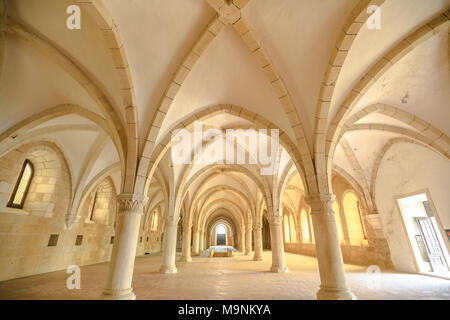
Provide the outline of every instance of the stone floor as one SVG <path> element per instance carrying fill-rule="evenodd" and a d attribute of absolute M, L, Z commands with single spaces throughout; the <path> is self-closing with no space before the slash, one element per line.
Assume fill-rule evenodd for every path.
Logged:
<path fill-rule="evenodd" d="M 285 274 L 278 274 L 267 272 L 270 268 L 271 252 L 264 252 L 264 262 L 253 262 L 250 257 L 238 254 L 231 258 L 216 258 L 194 257 L 191 263 L 177 262 L 178 273 L 166 275 L 158 273 L 161 261 L 160 254 L 136 258 L 133 287 L 138 299 L 178 299 L 182 300 L 203 299 L 241 299 L 245 300 L 270 299 L 314 299 L 320 283 L 316 258 L 286 253 L 286 259 L 290 272 Z M 443 299 L 450 300 L 450 281 L 428 276 L 390 272 L 382 272 L 379 276 L 367 273 L 365 267 L 345 265 L 349 286 L 359 299 Z M 56 272 L 7 281 L 0 282 L 0 299 L 97 299 L 102 290 L 106 279 L 107 263 L 81 267 L 81 290 L 67 290 L 65 281 L 69 275 L 64 270 Z"/>

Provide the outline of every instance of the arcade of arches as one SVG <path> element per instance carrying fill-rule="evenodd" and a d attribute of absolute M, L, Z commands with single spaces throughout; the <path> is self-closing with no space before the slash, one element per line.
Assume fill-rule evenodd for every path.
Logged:
<path fill-rule="evenodd" d="M 96 278 L 99 287 L 77 290 L 79 298 L 124 299 L 146 298 L 142 286 L 164 293 L 149 298 L 249 298 L 255 291 L 261 299 L 294 298 L 342 299 L 410 297 L 413 292 L 432 292 L 431 298 L 448 298 L 450 231 L 450 151 L 449 0 L 154 0 L 26 0 L 0 0 L 0 298 L 64 298 L 66 267 L 81 266 L 82 279 Z M 209 295 L 201 285 L 209 271 L 227 270 L 225 295 Z M 68 29 L 66 8 L 74 4 L 80 7 L 80 29 Z M 361 285 L 370 274 L 366 269 L 379 272 L 383 284 L 375 289 Z M 369 6 L 379 7 L 380 28 L 368 28 Z M 60 287 L 46 286 L 48 274 L 61 278 Z M 220 276 L 208 277 L 209 285 L 220 287 Z M 396 292 L 382 287 L 400 281 Z M 177 287 L 162 284 L 177 278 Z M 25 293 L 27 285 L 43 288 Z M 223 250 L 229 255 L 216 257 Z"/>

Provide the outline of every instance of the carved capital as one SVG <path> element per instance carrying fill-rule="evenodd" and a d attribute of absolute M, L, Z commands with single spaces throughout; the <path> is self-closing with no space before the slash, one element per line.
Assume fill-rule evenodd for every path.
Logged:
<path fill-rule="evenodd" d="M 168 226 L 177 226 L 180 219 L 180 217 L 168 216 L 166 220 Z"/>
<path fill-rule="evenodd" d="M 277 215 L 275 216 L 273 216 L 272 220 L 272 224 L 275 226 L 281 225 L 282 224 L 283 216 Z"/>
<path fill-rule="evenodd" d="M 323 214 L 327 215 L 334 214 L 334 212 L 332 208 L 332 204 L 334 203 L 335 199 L 335 195 L 333 194 L 317 194 L 306 197 L 305 198 L 305 199 L 310 206 L 311 208 L 311 213 L 312 215 L 317 214 Z"/>
<path fill-rule="evenodd" d="M 131 213 L 136 214 L 142 214 L 143 208 L 144 207 L 146 203 L 148 198 L 142 195 L 134 194 L 121 194 L 117 196 L 117 199 L 119 214 Z"/>
<path fill-rule="evenodd" d="M 253 229 L 254 231 L 258 231 L 258 230 L 262 229 L 262 227 L 261 223 L 257 223 L 259 222 L 253 224 Z"/>
<path fill-rule="evenodd" d="M 190 222 L 188 221 L 183 223 L 183 228 L 185 229 L 189 229 L 191 228 L 193 224 Z"/>

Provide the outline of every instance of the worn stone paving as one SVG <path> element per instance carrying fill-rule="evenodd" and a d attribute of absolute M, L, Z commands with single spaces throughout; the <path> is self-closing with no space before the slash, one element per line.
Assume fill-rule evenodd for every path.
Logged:
<path fill-rule="evenodd" d="M 279 274 L 268 272 L 271 262 L 271 252 L 264 252 L 264 262 L 253 262 L 250 257 L 239 254 L 231 258 L 216 258 L 194 257 L 191 263 L 177 262 L 178 274 L 160 274 L 161 255 L 154 255 L 136 258 L 133 286 L 138 299 L 180 299 L 184 300 L 201 299 L 240 299 L 245 300 L 268 299 L 314 299 L 320 283 L 316 258 L 286 253 L 286 259 L 290 272 L 285 274 Z M 367 273 L 365 267 L 345 265 L 349 286 L 359 299 L 443 299 L 450 300 L 450 281 L 428 276 L 383 271 L 379 276 Z M 0 299 L 97 299 L 104 287 L 108 263 L 81 267 L 81 290 L 67 290 L 65 281 L 69 276 L 65 270 L 18 279 L 0 282 Z"/>

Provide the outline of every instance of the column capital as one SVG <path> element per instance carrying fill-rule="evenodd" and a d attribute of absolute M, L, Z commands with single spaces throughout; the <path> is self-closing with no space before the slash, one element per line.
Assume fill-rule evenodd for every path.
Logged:
<path fill-rule="evenodd" d="M 183 224 L 183 228 L 191 228 L 193 224 L 193 223 L 188 221 L 184 221 Z"/>
<path fill-rule="evenodd" d="M 316 194 L 305 197 L 305 199 L 310 206 L 311 208 L 311 213 L 312 215 L 317 214 L 333 214 L 334 212 L 332 208 L 332 205 L 336 199 L 335 195 L 333 194 Z"/>
<path fill-rule="evenodd" d="M 275 215 L 277 216 L 273 216 L 271 220 L 270 218 L 269 224 L 270 223 L 273 225 L 278 226 L 276 225 L 280 225 L 282 224 L 283 216 L 279 215 Z"/>
<path fill-rule="evenodd" d="M 275 216 L 276 214 L 277 216 L 280 211 L 279 201 L 274 201 L 274 204 L 271 206 L 267 206 L 266 208 L 268 216 L 274 215 Z"/>
<path fill-rule="evenodd" d="M 257 222 L 253 224 L 253 230 L 258 230 L 262 229 L 262 224 L 258 222 Z"/>
<path fill-rule="evenodd" d="M 138 214 L 142 214 L 143 208 L 145 205 L 148 199 L 146 196 L 138 194 L 128 194 L 122 193 L 124 194 L 120 194 L 116 197 L 118 205 L 119 214 L 128 213 Z"/>
<path fill-rule="evenodd" d="M 178 223 L 180 219 L 180 217 L 168 216 L 166 219 L 166 221 L 169 227 L 170 226 L 176 226 Z"/>

